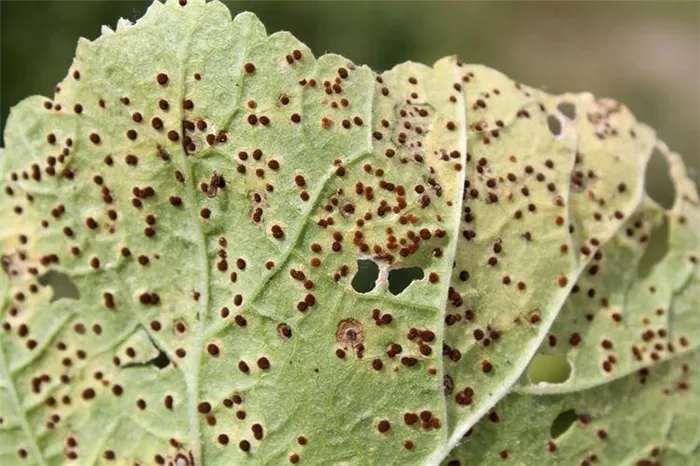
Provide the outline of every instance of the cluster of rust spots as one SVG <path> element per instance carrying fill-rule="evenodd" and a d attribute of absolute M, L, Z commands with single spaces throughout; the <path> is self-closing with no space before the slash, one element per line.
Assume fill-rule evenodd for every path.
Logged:
<path fill-rule="evenodd" d="M 319 190 L 315 176 L 294 168 L 289 156 L 256 146 L 241 148 L 238 134 L 211 121 L 203 104 L 187 94 L 177 101 L 167 98 L 179 79 L 162 69 L 149 80 L 154 98 L 151 108 L 131 96 L 104 96 L 95 102 L 42 102 L 42 112 L 61 112 L 66 105 L 74 111 L 70 116 L 86 120 L 95 111 L 111 112 L 114 104 L 128 117 L 115 142 L 111 133 L 87 126 L 75 134 L 64 134 L 56 128 L 41 136 L 47 151 L 47 158 L 9 176 L 4 192 L 16 202 L 12 209 L 16 215 L 37 215 L 39 232 L 58 227 L 62 241 L 38 258 L 33 255 L 29 234 L 21 234 L 16 250 L 2 256 L 2 265 L 17 284 L 3 330 L 16 333 L 30 352 L 41 344 L 23 318 L 22 308 L 40 291 L 35 278 L 54 264 L 71 264 L 79 258 L 97 274 L 121 266 L 124 273 L 152 274 L 161 255 L 166 259 L 174 252 L 161 249 L 161 236 L 191 210 L 204 235 L 219 234 L 225 205 L 240 187 L 250 204 L 249 221 L 283 251 L 306 232 L 273 217 L 279 193 L 294 189 L 303 205 L 312 206 L 309 230 L 313 240 L 299 255 L 304 265 L 277 264 L 294 288 L 296 304 L 288 319 L 306 318 L 313 306 L 326 307 L 314 295 L 315 283 L 327 278 L 339 283 L 351 274 L 349 263 L 359 255 L 387 265 L 441 258 L 450 238 L 440 211 L 458 200 L 446 198 L 437 163 L 458 172 L 466 168 L 477 174 L 463 186 L 464 205 L 460 241 L 470 247 L 480 239 L 478 212 L 485 206 L 500 208 L 520 198 L 526 206 L 510 213 L 524 243 L 539 240 L 526 223 L 545 209 L 528 200 L 535 189 L 548 193 L 554 206 L 564 209 L 560 186 L 552 181 L 553 161 L 546 158 L 535 166 L 519 164 L 516 155 L 509 156 L 513 168 L 500 174 L 492 161 L 445 146 L 429 154 L 424 144 L 429 132 L 462 130 L 452 119 L 435 126 L 436 110 L 423 99 L 420 81 L 415 76 L 394 87 L 376 75 L 376 100 L 391 102 L 392 114 L 375 120 L 354 111 L 356 104 L 347 94 L 357 68 L 351 63 L 339 67 L 327 79 L 301 78 L 298 86 L 322 97 L 328 113 L 315 122 L 294 106 L 297 89 L 279 95 L 273 103 L 248 99 L 241 117 L 248 131 L 268 131 L 282 125 L 297 133 L 312 126 L 346 135 L 366 130 L 372 139 L 375 158 L 352 164 L 337 158 L 329 169 L 328 189 Z M 463 358 L 461 350 L 446 344 L 438 348 L 437 329 L 409 327 L 405 341 L 391 341 L 379 348 L 365 348 L 369 324 L 348 317 L 339 321 L 335 332 L 334 355 L 348 365 L 370 353 L 368 365 L 375 371 L 432 364 L 436 352 L 455 364 Z M 108 287 L 97 291 L 106 312 L 119 313 L 134 308 L 144 316 L 144 328 L 150 335 L 188 337 L 194 322 L 188 315 L 173 318 L 169 313 L 179 297 L 169 291 L 149 288 L 140 274 L 141 287 L 130 295 Z M 221 400 L 201 400 L 196 407 L 216 444 L 249 453 L 266 437 L 266 426 L 245 409 L 243 394 L 235 393 Z M 246 257 L 229 257 L 227 237 L 221 235 L 207 265 L 231 287 L 229 304 L 220 308 L 220 319 L 242 332 L 255 325 L 247 305 L 252 299 L 235 286 L 265 268 L 271 275 L 276 271 L 273 259 L 259 264 Z M 31 193 L 22 198 L 18 180 L 40 183 L 53 178 L 66 186 L 87 180 L 100 208 L 84 214 L 59 202 L 47 212 L 37 212 Z M 478 322 L 479 307 L 454 287 L 449 288 L 450 309 L 444 325 L 468 324 L 479 351 L 490 351 L 502 335 L 496 322 Z M 506 287 L 503 292 L 526 293 L 528 285 L 508 269 L 509 241 L 499 238 L 490 245 L 487 259 L 474 270 L 455 269 L 459 282 L 468 286 L 473 274 L 490 274 Z M 646 329 L 632 351 L 636 357 L 656 360 L 661 352 L 673 352 L 673 345 L 690 346 L 685 336 L 672 343 L 663 329 Z M 92 403 L 104 389 L 118 398 L 130 389 L 112 380 L 108 370 L 97 370 L 91 385 L 75 388 L 83 403 Z M 117 190 L 115 167 L 124 167 L 137 181 L 161 168 L 165 166 L 179 184 L 165 192 L 159 183 L 132 182 L 128 193 Z M 282 363 L 260 350 L 233 365 L 244 377 L 276 370 Z M 126 228 L 125 217 L 143 223 L 138 239 L 149 238 L 148 250 L 122 233 L 114 257 L 93 247 L 105 238 L 114 238 Z M 461 406 L 473 405 L 476 394 L 471 386 L 456 385 L 452 375 L 442 377 L 443 393 Z M 442 420 L 428 410 L 403 413 L 403 423 L 425 431 L 442 428 Z M 62 368 L 73 368 L 91 356 L 83 348 L 60 341 L 56 344 Z M 467 128 L 484 145 L 495 144 L 505 131 L 503 120 L 496 120 L 494 128 L 481 121 Z M 591 189 L 597 176 L 580 153 L 570 183 L 582 192 Z M 399 312 L 374 309 L 371 314 L 375 330 L 384 331 L 405 325 Z M 206 151 L 219 152 L 233 160 L 229 169 L 192 170 Z M 217 427 L 217 418 L 228 411 L 247 428 L 239 439 Z M 106 322 L 74 322 L 71 332 L 98 337 L 108 331 Z M 204 339 L 205 357 L 223 359 L 232 353 L 219 338 Z M 76 167 L 69 162 L 79 147 L 99 155 L 97 167 Z M 471 71 L 450 86 L 449 102 L 456 103 L 467 84 L 478 78 Z M 581 244 L 580 255 L 602 262 L 598 238 L 590 237 Z M 275 328 L 277 345 L 294 337 L 302 328 L 280 321 Z M 604 123 L 614 107 L 587 117 L 602 127 L 599 138 L 615 137 L 615 130 Z M 501 92 L 497 88 L 469 102 L 473 111 L 483 112 Z M 269 75 L 260 63 L 244 62 L 242 79 L 253 80 Z M 601 367 L 608 373 L 615 368 L 614 342 L 606 338 L 599 343 L 608 354 Z M 621 220 L 623 213 L 603 210 L 610 201 L 592 193 L 601 210 L 593 214 L 596 222 L 608 216 Z M 54 379 L 47 372 L 31 379 L 33 393 L 43 393 Z M 64 440 L 67 460 L 78 460 L 78 440 L 71 435 Z M 368 427 L 389 438 L 393 419 L 380 419 Z M 306 57 L 295 48 L 279 58 L 291 68 Z M 476 359 L 480 371 L 487 375 L 497 370 L 486 353 Z M 442 284 L 447 279 L 428 265 L 425 286 Z M 167 411 L 174 411 L 182 401 L 167 393 L 161 400 Z M 575 230 L 563 214 L 553 217 L 551 227 Z M 70 395 L 47 398 L 47 406 L 71 405 Z M 420 181 L 406 183 L 402 170 L 411 168 L 421 174 Z M 55 429 L 62 421 L 60 413 L 52 413 L 45 423 L 48 429 Z M 133 410 L 146 411 L 152 401 L 135 397 Z M 604 267 L 599 262 L 588 268 L 588 276 L 604 276 Z M 568 288 L 570 279 L 563 272 L 550 286 Z M 190 346 L 183 342 L 172 351 L 177 358 L 184 359 Z M 579 332 L 562 338 L 574 347 L 583 343 Z M 205 305 L 207 293 L 189 289 L 193 300 Z M 178 453 L 174 464 L 194 465 L 194 458 Z M 533 326 L 541 321 L 540 310 L 531 310 L 526 318 Z M 593 287 L 584 290 L 574 287 L 573 293 L 584 292 L 592 299 L 600 298 Z M 283 119 L 264 113 L 267 107 L 285 111 Z M 517 117 L 529 120 L 537 110 L 520 109 Z M 629 194 L 629 188 L 622 182 L 615 187 L 618 196 Z M 125 349 L 127 362 L 139 356 L 133 346 Z M 171 459 L 159 454 L 152 460 L 157 464 L 170 464 Z M 117 460 L 117 451 L 103 450 L 103 459 Z M 292 452 L 287 458 L 292 465 L 301 461 L 300 453 Z M 85 78 L 77 68 L 69 76 L 78 83 Z M 122 153 L 110 153 L 116 143 L 129 148 Z M 405 450 L 414 450 L 415 440 L 403 439 Z M 69 386 L 73 379 L 66 372 L 59 383 Z M 568 244 L 552 245 L 563 254 L 568 253 Z M 495 410 L 487 416 L 492 423 L 501 422 Z M 113 366 L 123 368 L 121 356 L 114 355 Z M 182 443 L 172 438 L 169 445 L 180 451 Z M 194 71 L 193 84 L 207 78 Z M 299 448 L 308 444 L 305 436 L 297 437 Z M 599 429 L 597 436 L 605 441 L 608 432 Z M 549 335 L 550 346 L 556 346 L 557 335 Z M 501 459 L 509 459 L 508 449 L 500 451 Z M 28 456 L 26 450 L 18 449 L 20 459 Z M 622 317 L 613 313 L 612 320 L 619 323 Z M 438 372 L 431 366 L 425 372 L 434 375 Z M 167 214 L 158 207 L 169 204 Z"/>

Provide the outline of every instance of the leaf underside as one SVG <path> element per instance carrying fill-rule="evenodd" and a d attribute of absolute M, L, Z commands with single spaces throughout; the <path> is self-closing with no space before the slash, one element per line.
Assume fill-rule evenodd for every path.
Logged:
<path fill-rule="evenodd" d="M 553 465 L 569 464 L 576 465 L 695 465 L 700 454 L 700 393 L 697 388 L 700 383 L 697 368 L 700 360 L 696 351 L 659 364 L 644 373 L 627 375 L 610 383 L 574 393 L 537 396 L 516 393 L 509 395 L 470 431 L 468 435 L 442 464 L 452 466 L 507 464 L 523 466 L 532 464 Z M 570 415 L 570 419 L 552 435 L 558 419 L 565 419 Z"/>
<path fill-rule="evenodd" d="M 516 82 L 495 70 L 446 57 L 430 67 L 409 61 L 381 74 L 332 53 L 318 58 L 289 33 L 268 34 L 255 16 L 245 12 L 233 18 L 221 2 L 157 2 L 134 24 L 124 20 L 94 41 L 80 40 L 75 59 L 53 98 L 29 97 L 13 108 L 5 129 L 6 147 L 0 149 L 3 187 L 0 199 L 2 264 L 0 306 L 0 460 L 5 464 L 316 464 L 321 465 L 500 464 L 504 456 L 517 464 L 577 464 L 595 454 L 599 465 L 662 458 L 669 464 L 691 464 L 698 453 L 697 345 L 700 340 L 699 212 L 697 194 L 679 159 L 620 103 L 586 94 L 551 95 Z M 677 196 L 673 207 L 665 211 L 644 193 L 645 166 L 654 149 L 666 155 Z M 562 383 L 535 383 L 520 375 L 542 354 L 565 359 L 572 372 Z M 573 409 L 580 419 L 568 432 L 551 439 L 551 420 Z M 662 412 L 664 422 L 644 420 Z"/>

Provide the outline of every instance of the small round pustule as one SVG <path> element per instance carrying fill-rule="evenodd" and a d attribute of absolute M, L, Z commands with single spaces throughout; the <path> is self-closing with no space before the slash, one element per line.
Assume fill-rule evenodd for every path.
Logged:
<path fill-rule="evenodd" d="M 352 346 L 362 343 L 364 340 L 364 326 L 359 321 L 352 319 L 344 319 L 339 322 L 336 333 L 336 340 L 340 343 L 346 344 Z"/>

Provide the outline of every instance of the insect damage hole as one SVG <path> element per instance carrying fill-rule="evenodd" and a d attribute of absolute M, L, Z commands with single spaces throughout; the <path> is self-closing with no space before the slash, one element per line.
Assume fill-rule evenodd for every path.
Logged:
<path fill-rule="evenodd" d="M 568 119 L 573 121 L 576 117 L 576 107 L 574 103 L 567 101 L 563 101 L 558 104 L 556 108 L 562 114 Z"/>
<path fill-rule="evenodd" d="M 547 123 L 549 131 L 551 132 L 553 136 L 558 137 L 562 134 L 562 124 L 560 120 L 557 116 L 550 114 L 547 119 Z"/>
<path fill-rule="evenodd" d="M 669 250 L 669 222 L 667 216 L 664 215 L 661 223 L 651 230 L 646 248 L 638 264 L 637 272 L 639 277 L 643 279 L 647 277 L 655 266 L 664 259 Z"/>
<path fill-rule="evenodd" d="M 149 364 L 153 365 L 159 369 L 163 369 L 167 367 L 170 363 L 170 359 L 164 351 L 159 350 L 159 354 L 154 358 L 149 361 Z"/>
<path fill-rule="evenodd" d="M 78 288 L 67 274 L 53 270 L 50 270 L 39 277 L 38 281 L 41 286 L 47 286 L 51 288 L 53 293 L 50 303 L 62 299 L 69 299 L 80 300 L 80 294 Z"/>
<path fill-rule="evenodd" d="M 664 209 L 670 209 L 674 203 L 676 194 L 675 189 L 675 185 L 669 174 L 669 167 L 665 156 L 657 149 L 655 149 L 647 165 L 645 175 L 645 188 L 648 195 Z"/>
<path fill-rule="evenodd" d="M 558 414 L 556 418 L 553 421 L 550 428 L 550 434 L 551 438 L 555 439 L 561 436 L 568 431 L 577 419 L 578 415 L 574 409 L 569 409 Z"/>
<path fill-rule="evenodd" d="M 527 369 L 527 376 L 531 384 L 547 383 L 552 384 L 560 384 L 566 382 L 570 377 L 572 369 L 570 362 L 565 355 L 553 354 L 546 354 L 538 353 L 531 361 Z"/>
<path fill-rule="evenodd" d="M 389 290 L 392 294 L 397 295 L 401 294 L 413 281 L 424 279 L 424 273 L 422 268 L 416 266 L 414 267 L 410 267 L 393 269 L 389 271 L 388 276 Z"/>
<path fill-rule="evenodd" d="M 357 292 L 363 294 L 368 293 L 374 289 L 376 285 L 376 282 L 379 276 L 379 267 L 374 261 L 367 259 L 357 260 L 357 271 L 351 283 L 352 288 Z"/>
<path fill-rule="evenodd" d="M 171 361 L 169 357 L 166 352 L 159 348 L 154 344 L 154 349 L 159 353 L 150 359 L 145 360 L 141 361 L 135 361 L 120 365 L 122 369 L 126 369 L 136 367 L 153 366 L 160 370 L 164 369 L 169 366 Z M 153 343 L 152 339 L 150 343 Z"/>

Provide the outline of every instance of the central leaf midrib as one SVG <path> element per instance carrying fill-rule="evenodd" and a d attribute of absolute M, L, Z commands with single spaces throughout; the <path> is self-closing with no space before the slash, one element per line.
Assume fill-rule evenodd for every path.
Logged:
<path fill-rule="evenodd" d="M 203 466 L 201 455 L 198 407 L 199 377 L 204 320 L 206 312 L 209 306 L 209 288 L 210 282 L 206 240 L 196 208 L 196 190 L 192 165 L 189 161 L 182 144 L 179 142 L 177 149 L 182 158 L 185 175 L 185 190 L 188 201 L 187 206 L 196 235 L 197 253 L 201 277 L 200 296 L 198 303 L 197 318 L 194 324 L 194 341 L 192 345 L 193 353 L 192 359 L 193 366 L 191 371 L 186 371 L 181 368 L 187 389 L 187 402 L 190 429 L 191 451 L 195 466 Z M 187 67 L 186 65 L 191 39 L 201 21 L 195 21 L 182 45 L 183 55 L 180 60 L 178 96 L 176 102 L 180 103 L 183 101 L 186 89 L 185 79 Z M 178 110 L 177 119 L 179 126 L 178 132 L 182 132 L 183 108 L 181 104 L 176 106 Z"/>

